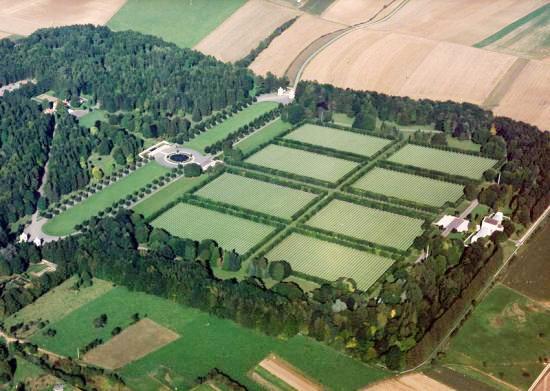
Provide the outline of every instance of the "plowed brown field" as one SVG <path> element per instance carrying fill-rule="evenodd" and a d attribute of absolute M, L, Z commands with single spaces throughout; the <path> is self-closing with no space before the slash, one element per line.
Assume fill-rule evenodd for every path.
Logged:
<path fill-rule="evenodd" d="M 451 391 L 455 390 L 421 373 L 414 373 L 382 381 L 371 386 L 369 386 L 363 389 L 365 391 L 386 391 L 390 390 L 395 391 Z"/>

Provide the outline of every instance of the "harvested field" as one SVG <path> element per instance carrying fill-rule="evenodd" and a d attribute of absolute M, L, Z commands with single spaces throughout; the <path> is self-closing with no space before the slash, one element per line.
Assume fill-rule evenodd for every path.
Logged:
<path fill-rule="evenodd" d="M 463 194 L 463 186 L 461 185 L 396 171 L 376 167 L 367 173 L 351 186 L 359 189 L 375 193 L 437 207 L 441 207 L 444 203 L 457 201 Z"/>
<path fill-rule="evenodd" d="M 550 63 L 546 63 L 539 61 L 531 60 L 523 69 L 513 82 L 494 111 L 498 115 L 508 116 L 517 120 L 524 121 L 537 126 L 543 130 L 550 130 Z"/>
<path fill-rule="evenodd" d="M 227 19 L 207 36 L 198 43 L 194 48 L 206 54 L 212 55 L 225 62 L 233 62 L 238 60 L 247 55 L 252 49 L 256 48 L 261 41 L 272 33 L 280 25 L 298 15 L 299 11 L 291 8 L 278 5 L 265 0 L 250 0 Z"/>
<path fill-rule="evenodd" d="M 81 24 L 105 24 L 124 4 L 126 0 L 83 0 L 79 1 L 57 0 L 36 0 L 32 1 L 24 0 L 0 0 L 0 31 L 20 35 L 28 35 L 40 28 L 66 25 Z"/>
<path fill-rule="evenodd" d="M 11 35 L 10 33 L 2 32 L 0 30 L 0 39 L 6 38 L 7 37 Z"/>
<path fill-rule="evenodd" d="M 302 391 L 319 391 L 324 390 L 322 386 L 316 383 L 302 374 L 296 369 L 288 363 L 274 355 L 270 355 L 269 357 L 261 361 L 259 365 L 261 367 L 277 377 L 294 389 Z"/>
<path fill-rule="evenodd" d="M 293 140 L 315 145 L 325 147 L 369 157 L 375 154 L 380 150 L 392 142 L 391 140 L 358 133 L 310 124 L 306 124 L 286 135 L 285 139 Z"/>
<path fill-rule="evenodd" d="M 334 232 L 354 238 L 367 241 L 401 250 L 407 250 L 412 244 L 415 238 L 421 234 L 423 221 L 419 219 L 367 207 L 336 199 L 332 201 L 306 222 L 307 225 L 325 230 Z"/>
<path fill-rule="evenodd" d="M 365 391 L 384 391 L 388 390 L 397 391 L 453 391 L 454 389 L 427 376 L 422 373 L 413 373 L 381 381 L 371 386 L 361 389 Z"/>
<path fill-rule="evenodd" d="M 179 334 L 167 328 L 160 325 L 149 319 L 145 318 L 128 327 L 107 342 L 91 350 L 83 357 L 84 361 L 100 367 L 112 370 L 123 367 L 131 362 L 139 359 L 179 338 Z"/>
<path fill-rule="evenodd" d="M 381 17 L 392 9 L 391 5 L 393 1 L 389 0 L 372 0 L 368 1 L 358 0 L 337 0 L 329 7 L 325 11 L 322 15 L 323 19 L 329 20 L 345 24 L 352 25 L 365 22 L 377 15 Z"/>
<path fill-rule="evenodd" d="M 356 167 L 358 164 L 354 162 L 342 159 L 319 154 L 302 150 L 270 144 L 265 148 L 248 158 L 245 162 L 274 169 L 330 182 L 335 182 Z"/>
<path fill-rule="evenodd" d="M 382 274 L 392 265 L 394 261 L 385 257 L 315 238 L 296 233 L 292 233 L 266 255 L 269 260 L 287 260 L 294 271 L 317 277 L 329 281 L 334 281 L 341 277 L 349 277 L 355 280 L 359 289 L 366 290 L 379 279 Z"/>
<path fill-rule="evenodd" d="M 239 254 L 244 254 L 259 242 L 274 231 L 274 227 L 266 225 L 242 218 L 185 203 L 180 203 L 169 210 L 150 223 L 155 227 L 164 229 L 172 234 L 184 238 L 191 238 L 195 240 L 213 239 L 217 242 L 224 248 L 230 250 L 235 249 Z"/>
<path fill-rule="evenodd" d="M 479 179 L 485 171 L 494 166 L 497 161 L 492 159 L 432 148 L 408 144 L 389 157 L 388 161 L 400 164 L 418 167 L 425 169 L 443 172 L 453 175 L 456 175 L 473 179 Z"/>
<path fill-rule="evenodd" d="M 318 38 L 324 35 L 345 27 L 344 25 L 324 20 L 318 17 L 307 14 L 304 14 L 288 29 L 271 43 L 268 48 L 261 52 L 254 62 L 249 67 L 257 74 L 264 75 L 270 72 L 277 76 L 282 77 L 288 68 L 301 51 Z"/>
<path fill-rule="evenodd" d="M 224 174 L 197 191 L 196 195 L 219 202 L 236 205 L 240 207 L 283 218 L 290 219 L 296 213 L 316 198 L 316 194 L 303 191 L 279 185 L 237 175 L 228 173 Z"/>

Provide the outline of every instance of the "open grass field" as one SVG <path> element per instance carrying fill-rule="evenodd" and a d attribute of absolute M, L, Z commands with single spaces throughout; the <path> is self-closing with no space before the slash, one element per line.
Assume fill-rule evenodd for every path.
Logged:
<path fill-rule="evenodd" d="M 440 150 L 416 145 L 408 144 L 391 156 L 388 160 L 395 163 L 403 164 L 446 173 L 473 179 L 480 179 L 483 173 L 496 164 L 496 160 L 453 152 Z"/>
<path fill-rule="evenodd" d="M 286 139 L 298 141 L 319 146 L 322 146 L 342 151 L 369 157 L 375 154 L 393 141 L 387 139 L 326 127 L 310 124 L 305 124 L 284 137 Z"/>
<path fill-rule="evenodd" d="M 234 249 L 241 254 L 245 253 L 267 236 L 274 231 L 274 227 L 266 225 L 249 220 L 200 207 L 185 203 L 180 203 L 160 216 L 151 223 L 154 227 L 165 229 L 173 235 L 185 238 L 191 238 L 195 240 L 212 239 L 218 243 L 224 248 L 229 250 Z"/>
<path fill-rule="evenodd" d="M 91 112 L 90 112 L 79 119 L 79 122 L 80 126 L 87 128 L 92 128 L 90 127 L 95 126 L 95 122 L 98 121 L 107 122 L 107 112 L 103 110 L 95 110 Z"/>
<path fill-rule="evenodd" d="M 289 123 L 283 121 L 279 118 L 264 127 L 248 137 L 236 143 L 237 148 L 241 150 L 245 155 L 249 153 L 260 145 L 270 141 L 276 137 L 283 133 L 293 126 Z"/>
<path fill-rule="evenodd" d="M 245 0 L 202 0 L 198 1 L 184 0 L 157 0 L 153 2 L 146 0 L 127 0 L 126 4 L 120 10 L 108 23 L 109 27 L 115 31 L 126 30 L 132 30 L 147 34 L 155 35 L 167 41 L 172 42 L 182 47 L 192 47 L 198 43 L 245 3 Z"/>
<path fill-rule="evenodd" d="M 226 138 L 231 133 L 237 131 L 240 127 L 245 125 L 261 115 L 277 107 L 278 104 L 274 102 L 259 102 L 251 105 L 219 124 L 211 128 L 200 134 L 185 144 L 186 147 L 204 152 L 204 148 Z"/>
<path fill-rule="evenodd" d="M 228 173 L 224 174 L 200 189 L 195 194 L 202 197 L 252 210 L 287 219 L 291 219 L 293 215 L 317 197 L 315 194 L 279 185 Z"/>
<path fill-rule="evenodd" d="M 344 25 L 328 21 L 312 15 L 304 14 L 288 29 L 278 37 L 263 51 L 260 54 L 250 66 L 254 72 L 261 75 L 265 75 L 270 72 L 277 76 L 282 77 L 293 61 L 304 49 L 318 38 L 324 35 L 345 27 Z"/>
<path fill-rule="evenodd" d="M 348 114 L 340 113 L 333 113 L 333 120 L 335 124 L 342 126 L 346 126 L 351 127 L 354 121 L 354 118 L 347 115 Z"/>
<path fill-rule="evenodd" d="M 154 179 L 159 177 L 170 171 L 169 169 L 159 165 L 155 162 L 151 162 L 131 173 L 127 176 L 110 185 L 79 203 L 54 217 L 44 225 L 43 230 L 47 235 L 62 236 L 67 235 L 73 232 L 75 225 L 79 224 L 93 216 L 97 215 L 98 212 L 110 206 L 116 201 L 125 197 L 149 183 Z"/>
<path fill-rule="evenodd" d="M 455 367 L 460 367 L 467 372 L 481 372 L 511 384 L 522 389 L 527 389 L 545 366 L 539 362 L 539 357 L 546 357 L 550 349 L 550 339 L 547 334 L 550 327 L 550 312 L 535 302 L 502 285 L 498 284 L 477 307 L 461 328 L 456 336 L 452 338 L 444 362 Z"/>
<path fill-rule="evenodd" d="M 376 167 L 367 173 L 351 186 L 359 189 L 375 193 L 437 207 L 441 207 L 444 203 L 457 201 L 463 194 L 463 186 L 458 184 L 451 183 L 411 174 Z"/>
<path fill-rule="evenodd" d="M 132 209 L 137 213 L 141 214 L 146 218 L 148 218 L 167 204 L 176 200 L 182 195 L 189 191 L 192 188 L 199 185 L 208 180 L 208 175 L 205 174 L 198 177 L 182 177 L 171 183 L 147 198 L 136 204 Z"/>
<path fill-rule="evenodd" d="M 249 163 L 295 174 L 314 178 L 330 182 L 335 182 L 356 167 L 357 163 L 350 161 L 306 151 L 272 144 L 254 154 L 244 161 Z"/>
<path fill-rule="evenodd" d="M 340 200 L 333 200 L 305 223 L 310 226 L 346 235 L 355 238 L 406 251 L 412 244 L 414 239 L 422 233 L 422 220 L 363 206 Z"/>
<path fill-rule="evenodd" d="M 267 37 L 278 27 L 288 20 L 299 14 L 298 10 L 264 0 L 249 0 L 240 8 L 228 18 L 212 32 L 198 43 L 194 48 L 204 53 L 211 55 L 225 62 L 233 62 L 238 60 L 247 55 L 251 50 L 256 48 L 261 41 Z"/>
<path fill-rule="evenodd" d="M 110 291 L 113 287 L 111 283 L 103 280 L 94 279 L 93 285 L 78 291 L 73 290 L 72 287 L 76 281 L 76 277 L 71 277 L 60 285 L 52 289 L 32 303 L 26 306 L 18 312 L 8 318 L 4 321 L 5 327 L 8 328 L 17 323 L 22 322 L 27 322 L 40 319 L 49 321 L 53 323 L 61 319 L 77 309 Z"/>
<path fill-rule="evenodd" d="M 105 24 L 119 9 L 125 2 L 125 0 L 83 0 L 76 2 L 68 0 L 38 0 L 34 1 L 22 0 L 0 0 L 0 31 L 13 34 L 22 35 L 28 35 L 40 28 L 77 24 Z"/>
<path fill-rule="evenodd" d="M 293 270 L 330 281 L 334 281 L 341 277 L 349 277 L 355 280 L 359 289 L 366 290 L 379 279 L 382 274 L 393 264 L 393 260 L 367 252 L 358 250 L 345 246 L 296 233 L 292 233 L 266 255 L 269 260 L 287 260 L 291 265 Z"/>
<path fill-rule="evenodd" d="M 461 140 L 457 138 L 451 136 L 447 136 L 447 143 L 449 147 L 465 150 L 465 151 L 480 152 L 481 147 L 480 144 L 477 144 L 470 140 Z"/>

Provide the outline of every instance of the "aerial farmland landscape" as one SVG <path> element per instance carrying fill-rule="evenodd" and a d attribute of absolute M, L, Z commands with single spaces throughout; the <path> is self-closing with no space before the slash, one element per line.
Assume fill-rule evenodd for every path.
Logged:
<path fill-rule="evenodd" d="M 550 391 L 550 1 L 543 0 L 0 0 L 0 390 L 88 390 L 449 391 Z"/>

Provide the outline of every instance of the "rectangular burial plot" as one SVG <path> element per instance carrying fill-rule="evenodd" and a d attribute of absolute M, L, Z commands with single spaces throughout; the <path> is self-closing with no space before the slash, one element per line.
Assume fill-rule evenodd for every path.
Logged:
<path fill-rule="evenodd" d="M 302 142 L 319 146 L 338 150 L 364 156 L 369 157 L 375 154 L 393 141 L 390 140 L 358 133 L 310 124 L 305 124 L 284 137 L 286 139 Z"/>
<path fill-rule="evenodd" d="M 329 182 L 336 182 L 342 177 L 359 165 L 354 162 L 338 158 L 323 155 L 316 153 L 281 146 L 272 144 L 261 150 L 247 159 L 246 163 L 253 164 L 299 175 L 313 178 Z"/>
<path fill-rule="evenodd" d="M 341 277 L 349 277 L 355 280 L 359 289 L 366 290 L 379 279 L 382 274 L 393 264 L 393 260 L 378 255 L 330 242 L 296 233 L 292 233 L 266 255 L 269 260 L 286 260 L 291 265 L 293 270 L 302 273 L 330 281 L 334 281 Z"/>
<path fill-rule="evenodd" d="M 331 202 L 308 220 L 307 225 L 362 240 L 401 250 L 407 250 L 412 244 L 415 238 L 422 233 L 423 220 L 367 207 L 336 199 Z"/>
<path fill-rule="evenodd" d="M 480 179 L 484 172 L 495 165 L 497 161 L 493 159 L 454 152 L 441 150 L 410 144 L 408 144 L 390 157 L 388 161 L 400 164 L 418 167 L 421 168 L 474 179 Z"/>
<path fill-rule="evenodd" d="M 240 254 L 244 254 L 259 242 L 274 231 L 274 227 L 231 215 L 185 203 L 180 203 L 167 211 L 152 222 L 151 224 L 155 227 L 164 229 L 174 235 L 184 238 L 190 238 L 196 240 L 213 239 L 222 247 L 229 250 L 234 249 Z"/>
<path fill-rule="evenodd" d="M 317 197 L 315 194 L 279 185 L 237 175 L 229 173 L 225 173 L 219 177 L 198 190 L 195 194 L 202 197 L 221 202 L 234 205 L 255 211 L 268 214 L 279 217 L 289 219 L 297 212 Z"/>
<path fill-rule="evenodd" d="M 384 168 L 376 167 L 367 173 L 351 186 L 354 188 L 418 203 L 436 207 L 440 207 L 447 202 L 456 202 L 463 194 L 463 186 L 458 184 L 451 183 L 434 179 L 386 169 Z"/>

